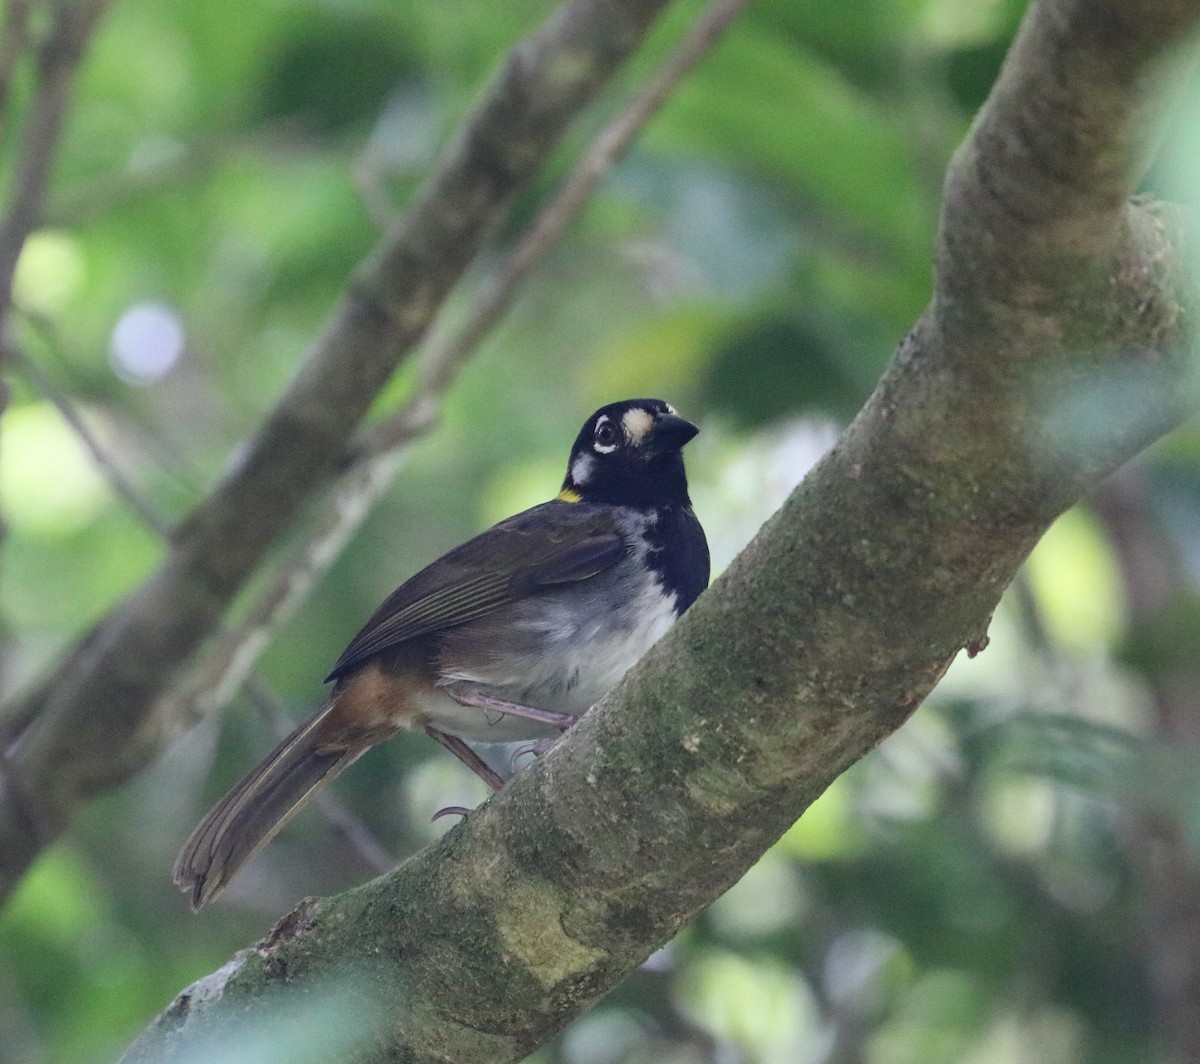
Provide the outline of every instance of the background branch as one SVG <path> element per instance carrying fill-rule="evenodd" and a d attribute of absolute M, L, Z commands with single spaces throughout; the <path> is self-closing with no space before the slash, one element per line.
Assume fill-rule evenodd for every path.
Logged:
<path fill-rule="evenodd" d="M 5 321 L 12 294 L 13 277 L 18 259 L 28 236 L 39 223 L 48 183 L 69 103 L 75 75 L 91 34 L 106 5 L 104 0 L 81 0 L 58 5 L 50 30 L 37 49 L 36 78 L 29 115 L 13 179 L 12 191 L 4 217 L 0 224 L 0 328 Z M 9 12 L 5 40 L 24 32 L 27 12 L 19 2 Z"/>
<path fill-rule="evenodd" d="M 4 27 L 0 37 L 0 132 L 8 130 L 7 119 L 13 78 L 26 46 L 31 0 L 12 0 L 5 6 Z"/>
<path fill-rule="evenodd" d="M 948 177 L 934 300 L 841 441 L 684 619 L 571 735 L 457 828 L 392 874 L 338 898 L 305 902 L 259 944 L 180 996 L 129 1052 L 127 1062 L 176 1059 L 222 1030 L 250 998 L 312 990 L 350 967 L 372 973 L 357 1051 L 363 1057 L 456 1062 L 519 1060 L 615 984 L 742 875 L 839 773 L 900 725 L 931 690 L 961 646 L 981 644 L 993 608 L 1031 548 L 1055 517 L 1120 463 L 1176 424 L 1194 402 L 1185 385 L 1195 291 L 1171 214 L 1159 205 L 1129 203 L 1146 158 L 1135 135 L 1174 43 L 1195 29 L 1200 3 L 1140 4 L 1135 17 L 1121 1 L 1046 0 L 1031 9 L 996 88 Z M 1090 420 L 1077 414 L 1112 379 L 1122 382 L 1121 406 Z M 1026 185 L 1050 202 L 1024 213 Z"/>
<path fill-rule="evenodd" d="M 164 540 L 170 536 L 172 529 L 170 521 L 138 488 L 88 425 L 84 417 L 66 392 L 25 352 L 14 344 L 6 344 L 5 355 L 33 389 L 50 401 L 87 452 L 90 459 L 121 503 L 133 513 L 144 526 Z"/>
<path fill-rule="evenodd" d="M 37 47 L 33 85 L 29 110 L 11 179 L 11 190 L 0 228 L 0 416 L 8 410 L 10 396 L 8 370 L 10 314 L 16 268 L 27 239 L 39 223 L 76 73 L 91 34 L 105 7 L 104 0 L 83 0 L 57 5 L 50 27 Z M 25 0 L 19 0 L 7 7 L 4 33 L 0 41 L 0 121 L 6 134 L 12 77 L 28 42 L 30 9 Z M 0 544 L 6 539 L 6 529 L 0 517 Z M 5 755 L 0 749 L 0 770 Z M 5 790 L 0 779 L 0 794 Z"/>
<path fill-rule="evenodd" d="M 609 173 L 644 127 L 692 69 L 702 60 L 737 16 L 748 6 L 750 0 L 717 0 L 700 16 L 676 49 L 614 120 L 594 139 L 559 189 L 541 210 L 513 252 L 509 254 L 473 305 L 465 323 L 448 336 L 434 335 L 426 347 L 421 374 L 413 396 L 402 411 L 368 430 L 358 447 L 364 454 L 381 453 L 404 441 L 411 430 L 410 423 L 425 413 L 426 405 L 443 393 L 464 361 L 511 306 L 522 282 L 562 236 L 602 179 Z"/>

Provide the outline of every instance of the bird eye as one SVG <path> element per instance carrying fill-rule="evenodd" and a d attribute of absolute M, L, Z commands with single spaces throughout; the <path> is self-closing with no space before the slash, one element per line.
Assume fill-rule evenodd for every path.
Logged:
<path fill-rule="evenodd" d="M 602 420 L 596 427 L 594 431 L 594 441 L 598 448 L 609 451 L 616 447 L 620 440 L 620 433 L 616 425 L 608 420 Z"/>

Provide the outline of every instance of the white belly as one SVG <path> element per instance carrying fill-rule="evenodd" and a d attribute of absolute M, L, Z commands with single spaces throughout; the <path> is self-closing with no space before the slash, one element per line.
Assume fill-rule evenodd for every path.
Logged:
<path fill-rule="evenodd" d="M 578 588 L 538 598 L 446 634 L 440 681 L 445 686 L 461 686 L 525 705 L 579 716 L 604 696 L 675 621 L 674 596 L 665 596 L 657 580 L 647 576 L 640 591 L 629 597 L 628 586 L 600 580 L 586 588 L 589 596 L 581 601 Z M 536 739 L 558 734 L 553 727 L 513 716 L 462 706 L 441 692 L 426 697 L 421 706 L 435 727 L 472 741 L 499 742 Z M 585 601 L 592 609 L 580 609 Z"/>

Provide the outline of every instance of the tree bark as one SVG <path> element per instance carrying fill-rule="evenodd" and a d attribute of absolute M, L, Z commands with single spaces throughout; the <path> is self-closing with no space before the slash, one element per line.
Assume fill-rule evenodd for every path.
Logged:
<path fill-rule="evenodd" d="M 960 648 L 983 649 L 990 613 L 1027 553 L 1055 518 L 1114 468 L 1175 425 L 1192 406 L 1186 368 L 1196 289 L 1186 267 L 1180 216 L 1168 206 L 1129 199 L 1146 166 L 1145 118 L 1163 107 L 1154 90 L 1173 59 L 1172 47 L 1200 21 L 1200 0 L 1046 0 L 1031 7 L 994 91 L 949 170 L 937 252 L 935 295 L 866 404 L 839 442 L 729 569 L 611 695 L 549 753 L 457 828 L 391 874 L 339 897 L 306 901 L 263 941 L 179 996 L 128 1052 L 126 1062 L 171 1060 L 230 1031 L 237 1017 L 276 1001 L 315 1001 L 353 970 L 356 1032 L 331 1058 L 466 1063 L 518 1061 L 594 1002 L 742 875 L 839 773 L 903 723 L 936 683 Z"/>

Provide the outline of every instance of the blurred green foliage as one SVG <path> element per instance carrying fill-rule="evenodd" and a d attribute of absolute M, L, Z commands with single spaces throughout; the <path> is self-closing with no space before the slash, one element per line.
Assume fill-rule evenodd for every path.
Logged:
<path fill-rule="evenodd" d="M 698 508 L 721 564 L 728 561 L 855 410 L 927 298 L 940 180 L 949 156 L 990 87 L 1022 10 L 1018 0 L 761 0 L 650 126 L 464 373 L 437 432 L 414 446 L 395 487 L 264 660 L 263 673 L 299 716 L 319 697 L 321 675 L 362 619 L 401 578 L 484 524 L 553 493 L 577 424 L 599 403 L 635 394 L 663 394 L 706 427 L 689 454 Z M 570 1064 L 761 1062 L 1132 1064 L 1160 1059 L 1143 922 L 1152 918 L 1132 836 L 1144 805 L 1178 818 L 1200 842 L 1200 775 L 1157 742 L 1153 689 L 1164 668 L 1196 693 L 1196 656 L 1176 650 L 1196 628 L 1200 452 L 1194 432 L 1164 447 L 1145 486 L 1157 523 L 1179 558 L 1180 595 L 1157 629 L 1131 625 L 1111 531 L 1091 514 L 1071 514 L 1036 551 L 1021 592 L 1001 606 L 986 655 L 955 666 L 937 698 L 879 752 L 841 779 L 741 884 L 537 1060 Z M 549 1 L 122 0 L 112 6 L 84 66 L 43 229 L 28 244 L 17 279 L 19 339 L 154 507 L 176 520 L 202 495 L 279 393 L 378 230 L 405 203 L 503 51 L 553 8 Z M 0 919 L 0 1062 L 46 1064 L 108 1060 L 178 988 L 216 968 L 305 894 L 339 890 L 371 874 L 364 861 L 314 812 L 299 818 L 214 909 L 194 918 L 168 880 L 173 853 L 205 806 L 271 743 L 268 726 L 241 699 L 122 792 L 104 797 L 38 865 Z M 150 569 L 162 547 L 115 496 L 47 398 L 18 377 L 0 448 L 6 690 L 18 692 Z M 414 736 L 375 751 L 337 785 L 344 803 L 398 856 L 431 839 L 434 808 L 483 796 L 433 744 Z M 445 310 L 453 323 L 578 150 L 701 9 L 680 2 L 594 114 L 589 114 Z M 0 145 L 11 160 L 29 103 L 29 70 L 20 71 Z M 411 375 L 403 370 L 377 414 L 402 397 Z"/>

